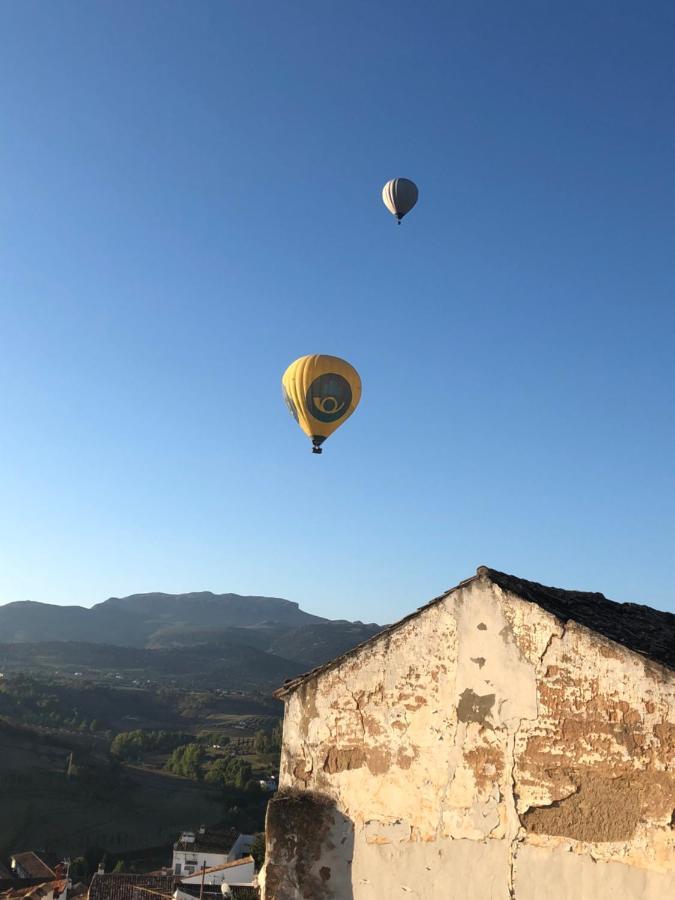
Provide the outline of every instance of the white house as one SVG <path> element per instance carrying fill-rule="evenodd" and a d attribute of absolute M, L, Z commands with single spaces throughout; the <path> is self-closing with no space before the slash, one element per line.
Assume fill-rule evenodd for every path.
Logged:
<path fill-rule="evenodd" d="M 269 792 L 276 792 L 278 788 L 277 778 L 273 775 L 266 778 L 260 779 L 259 784 L 262 789 Z"/>
<path fill-rule="evenodd" d="M 217 870 L 229 863 L 247 856 L 253 841 L 253 835 L 238 834 L 234 829 L 219 832 L 201 827 L 198 832 L 183 832 L 173 848 L 173 871 L 175 875 L 182 876 L 201 875 L 201 870 Z"/>
<path fill-rule="evenodd" d="M 232 861 L 239 860 L 249 855 L 254 839 L 254 835 L 243 834 L 239 834 L 229 851 L 228 856 L 228 861 Z"/>

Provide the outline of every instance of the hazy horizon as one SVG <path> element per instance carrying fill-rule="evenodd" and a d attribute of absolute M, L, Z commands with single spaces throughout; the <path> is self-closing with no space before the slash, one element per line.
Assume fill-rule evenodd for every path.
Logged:
<path fill-rule="evenodd" d="M 203 589 L 179 591 L 161 590 L 136 590 L 121 594 L 111 594 L 101 599 L 92 601 L 88 603 L 61 603 L 45 600 L 38 600 L 26 597 L 24 602 L 44 603 L 48 605 L 74 607 L 89 609 L 107 600 L 116 599 L 123 599 L 133 596 L 140 596 L 150 594 L 164 594 L 168 596 L 181 596 L 189 594 L 208 593 L 216 596 L 233 595 L 244 598 L 251 597 L 255 598 L 260 597 L 283 600 L 297 604 L 302 611 L 333 620 L 341 619 L 346 617 L 328 612 L 318 613 L 305 603 L 299 602 L 290 597 L 284 597 L 278 594 L 270 594 L 256 593 L 249 591 L 243 592 L 227 590 L 213 590 L 204 587 Z M 414 611 L 418 606 L 426 604 L 456 585 L 475 574 L 475 570 L 454 583 L 450 584 L 432 596 L 411 605 L 410 609 L 402 612 L 391 620 L 380 620 L 370 619 L 366 616 L 348 617 L 352 621 L 360 621 L 365 623 L 390 624 Z M 674 612 L 667 606 L 661 606 L 644 599 L 630 599 L 613 597 L 605 594 L 611 601 L 634 603 L 650 606 L 669 612 Z M 574 590 L 592 590 L 578 585 L 561 584 L 548 586 Z M 14 602 L 23 602 L 12 600 L 0 600 L 0 608 Z M 520 577 L 527 577 L 519 573 L 506 573 Z"/>

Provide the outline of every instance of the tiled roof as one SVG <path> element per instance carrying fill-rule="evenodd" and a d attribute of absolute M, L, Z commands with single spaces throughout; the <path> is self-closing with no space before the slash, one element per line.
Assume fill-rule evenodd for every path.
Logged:
<path fill-rule="evenodd" d="M 259 888 L 254 886 L 242 885 L 229 885 L 232 900 L 259 900 L 260 897 Z"/>
<path fill-rule="evenodd" d="M 58 897 L 64 890 L 67 883 L 63 880 L 53 880 L 36 884 L 20 884 L 21 880 L 17 880 L 16 884 L 0 893 L 0 900 L 40 900 L 53 893 L 54 897 Z"/>
<path fill-rule="evenodd" d="M 662 665 L 675 669 L 675 614 L 657 610 L 648 606 L 631 603 L 619 603 L 608 599 L 602 594 L 549 587 L 481 566 L 477 574 L 483 575 L 503 589 L 539 606 L 554 615 L 563 622 L 572 620 Z"/>
<path fill-rule="evenodd" d="M 202 890 L 202 886 L 200 882 L 188 883 L 183 881 L 175 887 L 182 895 L 199 897 Z M 222 895 L 221 884 L 204 884 L 203 889 L 203 895 L 211 898 Z"/>
<path fill-rule="evenodd" d="M 228 887 L 230 891 L 230 896 L 236 900 L 248 900 L 248 898 L 255 900 L 259 897 L 259 893 L 258 888 L 253 885 L 235 884 L 230 884 Z M 209 900 L 221 900 L 223 897 L 223 885 L 205 884 L 203 890 L 203 896 Z M 182 894 L 197 898 L 200 896 L 201 888 L 201 883 L 188 884 L 183 883 L 177 886 Z M 225 897 L 229 896 L 225 893 Z"/>
<path fill-rule="evenodd" d="M 19 866 L 31 877 L 53 879 L 56 873 L 53 867 L 56 863 L 51 857 L 47 859 L 33 851 L 24 852 L 13 854 L 12 858 L 18 867 Z"/>
<path fill-rule="evenodd" d="M 88 893 L 88 900 L 153 900 L 153 897 L 168 897 L 172 896 L 176 879 L 175 875 L 158 875 L 113 873 L 101 874 L 97 873 L 93 876 Z"/>
<path fill-rule="evenodd" d="M 203 871 L 205 875 L 218 872 L 229 868 L 248 864 L 254 862 L 253 856 L 246 856 L 239 859 L 234 860 L 215 866 L 204 869 Z M 191 876 L 184 876 L 193 878 L 194 877 L 202 874 L 202 869 L 198 868 Z M 176 876 L 180 879 L 182 876 Z"/>
<path fill-rule="evenodd" d="M 608 599 L 601 593 L 585 592 L 549 587 L 481 566 L 477 570 L 476 575 L 464 581 L 379 633 L 325 664 L 286 682 L 273 695 L 282 699 L 304 682 L 337 666 L 344 660 L 359 653 L 361 649 L 382 640 L 431 607 L 445 600 L 448 596 L 472 582 L 483 578 L 526 601 L 534 603 L 555 616 L 562 622 L 574 621 L 607 638 L 668 668 L 675 669 L 675 614 L 657 610 L 647 606 L 631 603 L 619 603 Z"/>

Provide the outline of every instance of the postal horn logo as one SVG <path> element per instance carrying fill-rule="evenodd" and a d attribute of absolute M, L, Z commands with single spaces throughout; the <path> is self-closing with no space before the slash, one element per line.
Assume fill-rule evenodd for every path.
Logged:
<path fill-rule="evenodd" d="M 348 410 L 352 401 L 352 392 L 349 383 L 343 376 L 333 373 L 327 373 L 321 375 L 314 380 L 307 391 L 306 402 L 309 413 L 320 422 L 331 423 L 341 418 Z"/>

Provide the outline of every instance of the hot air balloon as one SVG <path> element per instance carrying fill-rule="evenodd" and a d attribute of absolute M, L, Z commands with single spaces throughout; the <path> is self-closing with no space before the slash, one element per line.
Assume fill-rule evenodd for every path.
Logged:
<path fill-rule="evenodd" d="M 384 203 L 387 208 L 397 219 L 400 225 L 401 220 L 415 205 L 418 199 L 418 189 L 414 182 L 405 178 L 398 178 L 390 180 L 386 183 L 382 191 L 382 198 Z"/>
<path fill-rule="evenodd" d="M 304 356 L 294 361 L 286 370 L 281 381 L 284 400 L 289 410 L 303 431 L 312 441 L 312 453 L 322 454 L 321 444 L 355 411 L 361 396 L 361 380 L 355 369 L 345 360 L 333 356 L 317 354 Z"/>

